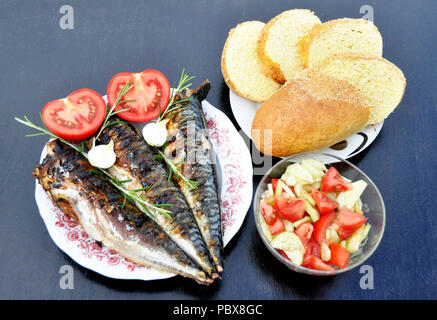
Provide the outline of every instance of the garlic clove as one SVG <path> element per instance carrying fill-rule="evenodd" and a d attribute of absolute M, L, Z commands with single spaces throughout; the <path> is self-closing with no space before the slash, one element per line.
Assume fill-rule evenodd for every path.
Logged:
<path fill-rule="evenodd" d="M 115 163 L 116 159 L 116 155 L 113 149 L 114 145 L 112 140 L 106 145 L 100 145 L 94 146 L 89 150 L 88 155 L 88 159 L 91 165 L 102 169 L 106 169 L 111 167 Z"/>

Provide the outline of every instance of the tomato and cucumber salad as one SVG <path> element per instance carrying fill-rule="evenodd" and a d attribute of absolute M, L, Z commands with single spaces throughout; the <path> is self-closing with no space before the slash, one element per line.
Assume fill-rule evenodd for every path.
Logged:
<path fill-rule="evenodd" d="M 118 97 L 118 103 L 115 107 L 115 111 L 126 110 L 117 113 L 118 116 L 128 121 L 135 122 L 144 122 L 152 120 L 156 118 L 167 108 L 170 98 L 170 92 L 171 88 L 168 79 L 159 71 L 152 69 L 148 69 L 141 72 L 135 73 L 124 72 L 115 75 L 108 84 L 107 91 L 108 104 L 110 109 L 116 102 Z M 53 100 L 45 105 L 42 112 L 42 119 L 45 125 L 51 132 L 64 139 L 75 142 L 88 138 L 94 134 L 101 126 L 107 114 L 107 105 L 100 94 L 93 90 L 86 88 L 82 88 L 71 93 L 65 98 Z M 119 98 L 120 92 L 128 82 L 132 87 L 122 96 Z"/>
<path fill-rule="evenodd" d="M 343 176 L 332 166 L 328 169 L 322 162 L 312 159 L 306 159 L 301 162 L 289 165 L 283 175 L 278 179 L 273 179 L 261 198 L 260 207 L 260 223 L 263 233 L 272 246 L 284 257 L 301 266 L 315 270 L 330 271 L 347 267 L 351 256 L 358 253 L 366 239 L 370 228 L 362 209 L 362 203 L 360 198 L 366 186 L 366 182 L 360 180 L 353 182 Z"/>

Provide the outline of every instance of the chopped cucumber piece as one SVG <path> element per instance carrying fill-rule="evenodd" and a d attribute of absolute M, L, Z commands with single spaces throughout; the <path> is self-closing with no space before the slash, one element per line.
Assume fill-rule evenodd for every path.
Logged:
<path fill-rule="evenodd" d="M 342 192 L 338 195 L 336 200 L 338 203 L 340 208 L 343 206 L 345 206 L 352 211 L 355 204 L 367 186 L 366 182 L 362 180 L 358 180 L 358 181 L 352 183 L 353 189 Z"/>
<path fill-rule="evenodd" d="M 347 239 L 346 240 L 346 247 L 348 251 L 352 254 L 358 252 L 361 244 L 362 242 L 367 236 L 370 229 L 370 225 L 368 224 L 364 224 L 357 230 Z"/>
<path fill-rule="evenodd" d="M 311 218 L 308 216 L 306 216 L 292 223 L 294 227 L 295 228 L 296 228 L 301 224 L 307 222 L 311 222 Z"/>
<path fill-rule="evenodd" d="M 316 222 L 320 218 L 320 214 L 316 208 L 314 208 L 305 198 L 306 207 L 306 211 L 309 215 L 311 218 L 312 222 Z"/>

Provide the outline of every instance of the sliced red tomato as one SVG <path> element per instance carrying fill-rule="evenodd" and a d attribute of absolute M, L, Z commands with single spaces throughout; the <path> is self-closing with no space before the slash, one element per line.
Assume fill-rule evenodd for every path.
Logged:
<path fill-rule="evenodd" d="M 136 101 L 126 102 L 118 105 L 114 110 L 130 109 L 117 114 L 121 117 L 126 120 L 134 122 L 143 122 L 152 120 L 158 117 L 160 113 L 166 109 L 170 98 L 170 85 L 168 80 L 160 71 L 149 69 L 138 73 L 129 73 L 125 72 L 117 74 L 110 80 L 107 90 L 107 96 L 109 104 L 113 106 L 120 92 L 126 83 L 130 82 L 133 87 L 119 100 L 134 100 Z"/>
<path fill-rule="evenodd" d="M 336 218 L 336 213 L 332 211 L 323 215 L 321 215 L 320 219 L 316 221 L 313 225 L 314 226 L 313 237 L 319 244 L 321 244 L 326 241 L 326 231 L 329 226 L 333 223 Z"/>
<path fill-rule="evenodd" d="M 285 228 L 285 226 L 282 220 L 278 218 L 271 226 L 270 224 L 270 231 L 272 236 L 274 236 L 278 234 L 284 230 Z"/>
<path fill-rule="evenodd" d="M 76 141 L 82 140 L 87 138 L 94 134 L 100 127 L 104 120 L 106 112 L 106 104 L 101 95 L 91 89 L 83 88 L 70 93 L 66 98 L 54 100 L 45 105 L 42 112 L 42 119 L 44 123 L 50 131 L 58 136 L 67 140 Z"/>
<path fill-rule="evenodd" d="M 337 216 L 336 224 L 339 226 L 337 230 L 340 239 L 345 239 L 350 236 L 367 221 L 366 217 L 358 213 L 351 211 L 347 207 L 343 206 Z"/>
<path fill-rule="evenodd" d="M 260 204 L 260 210 L 263 217 L 265 221 L 268 225 L 272 225 L 278 218 L 273 207 L 268 204 L 267 203 L 265 200 L 262 200 Z"/>
<path fill-rule="evenodd" d="M 324 214 L 332 211 L 336 209 L 338 206 L 337 202 L 328 198 L 327 196 L 315 188 L 313 187 L 311 188 L 312 198 L 315 200 L 317 208 L 321 214 Z"/>
<path fill-rule="evenodd" d="M 339 173 L 334 167 L 330 167 L 328 171 L 326 173 L 324 177 L 322 182 L 321 191 L 326 192 L 336 192 L 349 190 L 353 188 L 351 184 L 343 179 L 340 175 Z"/>
<path fill-rule="evenodd" d="M 335 269 L 331 266 L 322 261 L 321 259 L 315 256 L 312 256 L 309 264 L 308 267 L 315 270 L 328 271 L 335 271 Z"/>
<path fill-rule="evenodd" d="M 299 220 L 304 216 L 305 212 L 305 201 L 301 199 L 297 198 L 293 198 L 283 193 L 282 195 L 274 197 L 275 205 L 278 212 L 281 217 L 288 220 L 293 222 Z"/>
<path fill-rule="evenodd" d="M 329 262 L 329 263 L 334 265 L 340 268 L 345 268 L 348 264 L 350 255 L 348 250 L 336 243 L 332 243 L 329 248 L 330 248 L 331 254 L 331 258 Z"/>

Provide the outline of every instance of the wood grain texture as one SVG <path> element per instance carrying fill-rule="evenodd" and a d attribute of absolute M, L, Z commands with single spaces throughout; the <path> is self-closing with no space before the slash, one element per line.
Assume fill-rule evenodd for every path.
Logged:
<path fill-rule="evenodd" d="M 256 231 L 251 207 L 241 230 L 226 248 L 223 280 L 207 288 L 199 286 L 192 281 L 180 278 L 149 282 L 108 279 L 79 266 L 57 248 L 51 240 L 39 215 L 34 198 L 34 179 L 30 173 L 38 161 L 45 138 L 24 138 L 28 130 L 12 120 L 14 116 L 28 115 L 33 121 L 38 121 L 38 113 L 47 101 L 63 97 L 75 89 L 89 87 L 103 94 L 112 75 L 122 71 L 140 71 L 147 68 L 158 68 L 172 81 L 177 80 L 183 67 L 196 77 L 195 86 L 208 77 L 212 85 L 208 101 L 225 112 L 238 128 L 229 106 L 228 91 L 220 71 L 220 56 L 229 29 L 241 22 L 249 20 L 267 21 L 281 12 L 295 7 L 312 9 L 323 21 L 347 16 L 358 19 L 363 1 L 339 0 L 334 2 L 314 0 L 240 1 L 139 1 L 71 1 L 75 14 L 75 30 L 59 29 L 59 9 L 65 1 L 48 1 L 5 0 L 0 2 L 0 94 L 1 164 L 0 195 L 0 298 L 5 299 L 377 299 L 434 299 L 437 295 L 437 250 L 437 217 L 435 213 L 436 183 L 437 118 L 436 21 L 437 3 L 433 1 L 372 1 L 375 22 L 384 39 L 384 56 L 402 69 L 409 84 L 402 103 L 386 121 L 380 134 L 370 147 L 350 160 L 370 176 L 382 192 L 387 210 L 387 223 L 384 237 L 378 249 L 366 263 L 375 269 L 374 290 L 361 290 L 359 284 L 361 275 L 357 269 L 334 278 L 316 278 L 293 273 L 277 261 L 264 247 Z M 74 290 L 61 290 L 59 286 L 59 268 L 64 264 L 72 265 L 74 272 Z M 254 176 L 254 189 L 262 177 Z"/>

